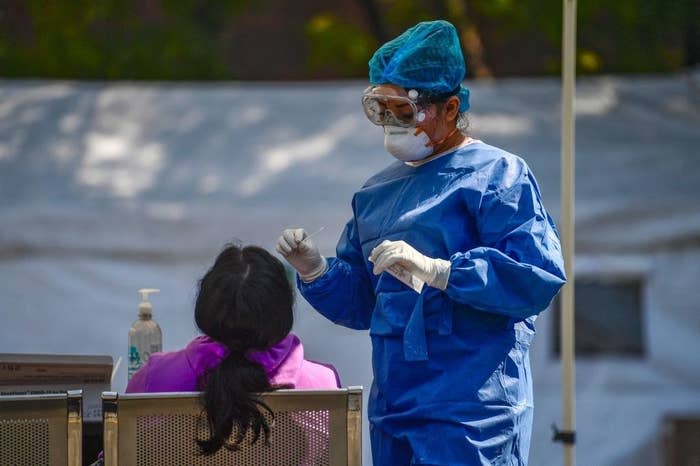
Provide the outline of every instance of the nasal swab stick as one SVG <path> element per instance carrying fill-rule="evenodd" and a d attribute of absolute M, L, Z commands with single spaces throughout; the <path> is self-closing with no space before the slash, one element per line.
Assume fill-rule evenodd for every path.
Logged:
<path fill-rule="evenodd" d="M 326 226 L 323 226 L 316 231 L 308 235 L 306 235 L 308 236 L 301 241 L 302 242 L 304 242 L 309 239 L 315 236 L 326 228 Z"/>

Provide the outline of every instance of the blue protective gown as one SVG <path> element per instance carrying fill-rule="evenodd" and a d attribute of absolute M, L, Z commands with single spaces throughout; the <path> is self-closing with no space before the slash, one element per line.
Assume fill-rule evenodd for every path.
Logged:
<path fill-rule="evenodd" d="M 566 280 L 556 226 L 542 205 L 539 189 L 526 163 L 521 158 L 481 142 L 475 142 L 414 168 L 398 161 L 371 178 L 353 197 L 353 218 L 348 222 L 337 246 L 337 257 L 328 259 L 328 272 L 309 284 L 297 281 L 301 292 L 313 307 L 333 322 L 354 329 L 370 329 L 374 379 L 370 395 L 369 414 L 374 466 L 414 464 L 447 465 L 527 465 L 533 405 L 528 349 L 533 336 L 535 315 L 546 308 Z M 371 250 L 384 240 L 403 240 L 428 257 L 450 260 L 451 270 L 446 291 L 426 286 L 420 295 L 385 272 L 376 277 L 368 260 Z"/>

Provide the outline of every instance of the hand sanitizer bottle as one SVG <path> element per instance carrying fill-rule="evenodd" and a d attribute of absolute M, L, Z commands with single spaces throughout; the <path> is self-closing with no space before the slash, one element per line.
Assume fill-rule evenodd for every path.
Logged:
<path fill-rule="evenodd" d="M 148 299 L 150 293 L 161 291 L 157 289 L 144 288 L 137 291 L 141 294 L 142 301 L 139 305 L 138 319 L 133 323 L 129 331 L 128 343 L 129 347 L 128 380 L 145 364 L 152 353 L 162 351 L 162 333 L 160 327 L 152 318 L 152 307 Z"/>

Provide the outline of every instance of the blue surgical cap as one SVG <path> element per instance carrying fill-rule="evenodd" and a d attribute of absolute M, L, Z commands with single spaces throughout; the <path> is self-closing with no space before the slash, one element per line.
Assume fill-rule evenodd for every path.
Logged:
<path fill-rule="evenodd" d="M 407 89 L 414 89 L 435 95 L 456 94 L 460 100 L 460 111 L 463 112 L 469 109 L 469 89 L 461 84 L 466 74 L 466 66 L 456 28 L 450 23 L 443 20 L 418 23 L 399 36 L 381 46 L 374 54 L 369 62 L 369 79 L 371 84 L 375 85 L 391 83 Z"/>

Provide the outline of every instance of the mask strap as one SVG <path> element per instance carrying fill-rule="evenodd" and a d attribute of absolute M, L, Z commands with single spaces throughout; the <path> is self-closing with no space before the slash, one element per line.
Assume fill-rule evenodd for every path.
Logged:
<path fill-rule="evenodd" d="M 455 127 L 450 133 L 440 140 L 435 142 L 431 140 L 427 146 L 434 147 L 438 146 L 443 143 L 452 136 L 456 132 L 458 128 L 455 125 Z"/>

